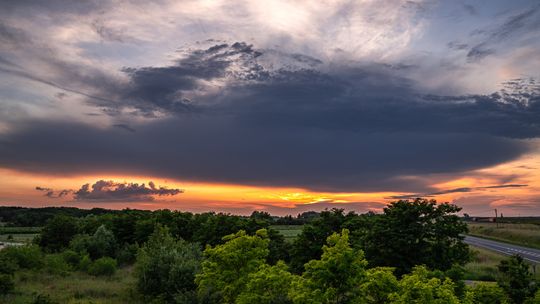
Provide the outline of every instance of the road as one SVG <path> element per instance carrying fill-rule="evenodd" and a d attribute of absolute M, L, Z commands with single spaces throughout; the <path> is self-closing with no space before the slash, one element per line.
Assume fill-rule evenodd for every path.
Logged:
<path fill-rule="evenodd" d="M 490 250 L 506 255 L 513 255 L 517 254 L 523 257 L 527 261 L 540 264 L 540 250 L 526 247 L 519 246 L 501 242 L 470 236 L 465 236 L 465 243 L 478 247 L 484 248 Z"/>

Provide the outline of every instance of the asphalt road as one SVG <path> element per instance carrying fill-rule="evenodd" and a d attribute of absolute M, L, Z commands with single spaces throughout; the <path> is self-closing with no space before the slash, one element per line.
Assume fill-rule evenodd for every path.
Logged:
<path fill-rule="evenodd" d="M 474 246 L 483 248 L 497 252 L 502 254 L 511 256 L 517 254 L 524 258 L 527 261 L 540 264 L 540 250 L 526 247 L 519 246 L 501 242 L 486 239 L 470 236 L 465 236 L 465 243 Z"/>

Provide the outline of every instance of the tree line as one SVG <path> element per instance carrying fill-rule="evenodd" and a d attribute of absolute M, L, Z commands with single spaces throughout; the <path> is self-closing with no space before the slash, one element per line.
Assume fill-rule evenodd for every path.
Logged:
<path fill-rule="evenodd" d="M 211 213 L 196 214 L 166 210 L 150 211 L 128 210 L 74 216 L 63 213 L 49 218 L 32 245 L 8 248 L 0 251 L 0 294 L 13 291 L 13 274 L 19 269 L 38 269 L 64 275 L 72 271 L 80 271 L 99 276 L 111 276 L 119 266 L 134 265 L 139 295 L 152 303 L 340 303 L 520 303 L 540 301 L 540 295 L 536 295 L 537 285 L 524 261 L 516 256 L 499 265 L 501 275 L 497 285 L 479 284 L 473 287 L 466 287 L 463 281 L 463 265 L 470 260 L 470 250 L 463 240 L 467 227 L 457 215 L 461 208 L 448 203 L 438 204 L 432 200 L 417 199 L 397 201 L 389 204 L 381 214 L 368 213 L 362 214 L 336 209 L 315 213 L 309 212 L 295 219 L 304 223 L 301 234 L 291 243 L 270 226 L 296 218 L 276 218 L 264 212 L 255 212 L 249 217 Z"/>

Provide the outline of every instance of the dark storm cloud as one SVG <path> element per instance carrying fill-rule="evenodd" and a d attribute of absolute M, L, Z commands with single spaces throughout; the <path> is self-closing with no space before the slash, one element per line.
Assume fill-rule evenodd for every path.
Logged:
<path fill-rule="evenodd" d="M 124 202 L 143 201 L 150 201 L 154 200 L 154 196 L 174 196 L 184 192 L 180 189 L 171 189 L 163 187 L 156 187 L 154 183 L 150 181 L 148 187 L 144 184 L 119 182 L 100 180 L 92 184 L 85 184 L 81 186 L 81 188 L 74 192 L 74 199 L 78 201 L 120 201 Z"/>
<path fill-rule="evenodd" d="M 159 67 L 129 68 L 123 70 L 130 76 L 130 82 L 128 86 L 120 89 L 119 96 L 122 102 L 112 102 L 105 100 L 94 100 L 93 103 L 99 106 L 115 109 L 121 109 L 127 106 L 137 108 L 143 115 L 152 117 L 158 112 L 172 113 L 193 112 L 199 110 L 192 105 L 187 93 L 202 88 L 202 81 L 210 81 L 227 77 L 239 77 L 248 78 L 261 76 L 261 68 L 253 60 L 261 54 L 248 45 L 242 42 L 231 44 L 219 44 L 204 50 L 195 50 L 190 52 L 188 56 L 178 61 L 173 66 Z M 306 60 L 303 56 L 297 60 Z M 231 67 L 234 62 L 235 66 Z"/>
<path fill-rule="evenodd" d="M 316 70 L 314 61 L 296 56 L 284 56 L 287 63 L 280 66 L 263 64 L 284 53 L 274 52 L 269 55 L 244 43 L 218 45 L 205 49 L 192 51 L 171 66 L 125 69 L 131 81 L 126 86 L 102 86 L 102 95 L 121 97 L 116 100 L 104 99 L 88 101 L 108 113 L 116 113 L 122 109 L 135 108 L 134 115 L 161 117 L 142 123 L 126 124 L 133 132 L 119 124 L 109 129 L 95 128 L 83 123 L 40 121 L 20 121 L 15 129 L 0 136 L 0 166 L 38 172 L 85 173 L 119 172 L 204 181 L 276 186 L 294 186 L 327 191 L 393 191 L 431 193 L 430 182 L 417 176 L 429 174 L 462 174 L 515 159 L 532 149 L 524 139 L 540 137 L 540 105 L 537 84 L 528 80 L 517 80 L 504 91 L 490 95 L 442 96 L 423 95 L 414 81 L 396 75 L 396 70 L 383 65 L 342 66 Z M 101 83 L 107 80 L 93 79 L 93 83 Z"/>
<path fill-rule="evenodd" d="M 39 187 L 41 186 L 36 186 L 35 189 L 39 191 L 45 192 L 45 194 L 44 195 L 48 197 L 53 197 L 54 193 L 55 192 L 51 189 L 49 188 Z"/>
<path fill-rule="evenodd" d="M 39 191 L 45 192 L 45 196 L 52 198 L 61 198 L 70 194 L 73 194 L 73 199 L 77 201 L 120 201 L 124 202 L 145 201 L 153 201 L 155 196 L 174 196 L 185 192 L 181 189 L 171 189 L 164 187 L 157 187 L 154 182 L 150 181 L 147 186 L 144 184 L 99 180 L 92 184 L 84 184 L 77 190 L 66 189 L 58 191 L 48 188 L 38 186 L 34 188 Z"/>
<path fill-rule="evenodd" d="M 72 190 L 66 189 L 56 192 L 52 189 L 50 188 L 46 188 L 38 186 L 36 186 L 35 189 L 39 191 L 45 192 L 44 196 L 46 196 L 50 198 L 60 198 L 65 196 L 73 192 Z"/>
<path fill-rule="evenodd" d="M 479 191 L 491 189 L 515 188 L 527 187 L 529 185 L 523 184 L 504 184 L 502 185 L 498 185 L 478 187 L 465 187 L 450 189 L 429 193 L 422 193 L 391 196 L 387 198 L 392 199 L 411 199 L 421 197 L 432 197 L 434 196 L 455 193 L 466 193 L 475 191 Z"/>

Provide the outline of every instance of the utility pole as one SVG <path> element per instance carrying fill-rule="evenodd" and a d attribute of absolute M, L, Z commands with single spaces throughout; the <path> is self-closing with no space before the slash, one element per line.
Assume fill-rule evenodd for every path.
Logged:
<path fill-rule="evenodd" d="M 498 218 L 497 209 L 494 209 L 495 215 L 495 219 L 494 220 L 496 223 L 496 228 L 500 227 L 498 225 L 497 216 Z"/>

